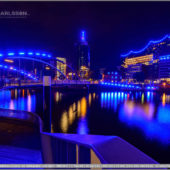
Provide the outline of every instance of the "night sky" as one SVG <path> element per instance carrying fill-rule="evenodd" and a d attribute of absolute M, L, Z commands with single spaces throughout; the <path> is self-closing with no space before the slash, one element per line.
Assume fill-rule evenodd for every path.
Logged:
<path fill-rule="evenodd" d="M 81 29 L 86 30 L 88 41 L 90 45 L 91 55 L 91 69 L 104 68 L 115 69 L 120 63 L 120 54 L 125 53 L 132 49 L 139 49 L 144 47 L 150 39 L 157 40 L 161 38 L 166 34 L 170 33 L 170 2 L 14 2 L 0 2 L 0 11 L 10 11 L 12 10 L 27 11 L 30 15 L 25 18 L 0 18 L 0 50 L 16 49 L 38 49 L 51 52 L 56 56 L 66 57 L 70 62 L 74 60 L 74 43 L 79 40 L 79 36 Z"/>

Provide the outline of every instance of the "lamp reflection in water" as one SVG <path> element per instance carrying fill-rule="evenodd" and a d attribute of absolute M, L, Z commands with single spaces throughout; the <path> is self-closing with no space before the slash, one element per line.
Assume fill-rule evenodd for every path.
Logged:
<path fill-rule="evenodd" d="M 61 101 L 62 97 L 62 93 L 56 92 L 55 97 L 56 102 L 59 103 L 57 102 Z"/>
<path fill-rule="evenodd" d="M 25 91 L 26 90 L 22 89 L 22 97 L 26 96 L 25 95 Z"/>
<path fill-rule="evenodd" d="M 142 93 L 141 100 L 142 105 L 144 102 L 144 93 Z"/>
<path fill-rule="evenodd" d="M 87 134 L 88 132 L 87 122 L 86 118 L 87 108 L 87 101 L 85 97 L 82 98 L 82 99 L 77 102 L 77 107 L 75 102 L 74 104 L 73 102 L 73 104 L 69 106 L 68 112 L 66 111 L 63 112 L 61 117 L 60 126 L 63 133 L 67 133 L 69 128 L 69 126 L 71 126 L 77 117 L 78 121 L 78 125 L 77 132 L 79 134 Z"/>
<path fill-rule="evenodd" d="M 87 108 L 87 101 L 85 97 L 83 97 L 80 102 L 81 104 L 81 118 L 84 118 L 86 116 Z"/>
<path fill-rule="evenodd" d="M 69 121 L 69 125 L 71 125 L 75 119 L 75 115 L 73 111 L 73 107 L 72 104 L 69 108 L 68 113 Z"/>
<path fill-rule="evenodd" d="M 80 104 L 81 102 L 81 118 L 79 119 L 77 131 L 78 134 L 87 134 L 88 132 L 88 128 L 86 116 L 87 112 L 87 101 L 85 97 L 82 98 Z M 94 93 L 93 92 L 93 97 L 95 97 Z"/>
<path fill-rule="evenodd" d="M 113 108 L 115 112 L 117 110 L 118 104 L 119 104 L 125 100 L 127 100 L 127 96 L 129 96 L 124 92 L 102 92 L 101 95 L 101 99 L 100 97 L 101 101 L 101 106 L 102 108 L 106 108 L 108 109 Z"/>
<path fill-rule="evenodd" d="M 96 93 L 93 93 L 93 99 L 95 99 L 96 95 Z"/>
<path fill-rule="evenodd" d="M 92 96 L 90 92 L 89 95 L 88 100 L 89 106 L 91 106 L 92 98 Z"/>
<path fill-rule="evenodd" d="M 9 109 L 14 110 L 15 109 L 14 104 L 14 100 L 11 99 L 10 103 L 9 104 Z M 10 113 L 13 114 L 13 112 Z M 10 114 L 10 116 L 11 116 L 11 115 Z"/>
<path fill-rule="evenodd" d="M 66 133 L 68 130 L 69 123 L 68 120 L 68 115 L 66 111 L 65 110 L 62 114 L 60 124 L 61 129 L 63 133 Z"/>
<path fill-rule="evenodd" d="M 165 92 L 162 96 L 162 105 L 165 106 L 166 101 L 166 97 Z"/>
<path fill-rule="evenodd" d="M 26 91 L 24 90 L 20 90 L 21 93 L 18 92 L 20 91 L 16 89 L 14 90 L 5 90 L 0 92 L 0 107 L 2 108 L 14 110 L 19 110 L 24 111 L 35 112 L 36 100 L 35 95 L 33 94 L 27 93 L 27 97 L 23 97 L 26 95 Z M 12 111 L 10 112 L 5 112 L 2 114 L 8 114 L 9 117 L 15 117 L 23 119 L 26 119 L 30 116 L 24 113 L 25 112 L 20 112 L 19 114 L 16 112 L 12 112 Z M 23 94 L 24 92 L 24 96 Z"/>
<path fill-rule="evenodd" d="M 120 121 L 124 122 L 124 123 L 128 124 L 128 126 L 138 127 L 139 128 L 144 132 L 148 139 L 155 139 L 159 141 L 163 144 L 169 144 L 170 138 L 170 106 L 159 106 L 156 115 L 154 115 L 155 109 L 155 107 L 153 103 L 151 102 L 143 104 L 138 104 L 137 104 L 132 101 L 126 101 L 122 107 L 120 108 L 119 117 Z M 146 93 L 147 97 L 146 95 L 147 100 L 151 100 L 150 96 L 151 94 L 150 93 Z M 141 97 L 144 98 L 144 92 Z M 143 101 L 141 101 L 141 103 L 145 102 Z"/>
<path fill-rule="evenodd" d="M 34 112 L 35 110 L 36 102 L 36 98 L 34 94 L 32 96 L 29 92 L 28 94 L 27 97 L 26 101 L 27 99 L 27 111 Z"/>

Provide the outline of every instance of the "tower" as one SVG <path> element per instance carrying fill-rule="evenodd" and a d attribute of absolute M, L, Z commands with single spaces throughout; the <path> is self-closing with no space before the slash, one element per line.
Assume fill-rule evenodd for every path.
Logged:
<path fill-rule="evenodd" d="M 86 39 L 86 33 L 85 31 L 81 31 L 80 38 L 79 42 L 77 43 L 75 47 L 76 47 L 75 50 L 76 59 L 78 60 L 78 71 L 81 78 L 86 79 L 88 78 L 88 74 L 90 69 L 90 51 L 88 43 Z"/>

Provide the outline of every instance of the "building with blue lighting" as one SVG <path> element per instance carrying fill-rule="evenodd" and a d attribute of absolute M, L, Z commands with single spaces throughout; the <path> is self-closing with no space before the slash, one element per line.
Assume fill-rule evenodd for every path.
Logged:
<path fill-rule="evenodd" d="M 159 78 L 162 80 L 166 79 L 164 80 L 168 79 L 166 78 L 170 79 L 170 55 L 162 55 L 164 56 L 160 56 L 159 61 Z"/>
<path fill-rule="evenodd" d="M 105 71 L 102 77 L 102 81 L 105 82 L 109 82 L 114 83 L 121 82 L 122 78 L 122 76 L 116 71 Z"/>
<path fill-rule="evenodd" d="M 79 42 L 75 44 L 75 58 L 78 60 L 77 69 L 81 78 L 88 78 L 88 76 L 90 68 L 90 51 L 88 43 L 86 39 L 86 33 L 85 31 L 81 31 L 80 41 Z"/>
<path fill-rule="evenodd" d="M 170 82 L 170 54 L 170 36 L 166 34 L 162 39 L 155 41 L 151 41 L 142 49 L 135 51 L 131 51 L 125 54 L 121 55 L 123 62 L 121 66 L 122 76 L 123 76 L 123 80 L 127 82 L 142 82 L 142 81 L 146 83 L 159 83 L 162 81 Z"/>

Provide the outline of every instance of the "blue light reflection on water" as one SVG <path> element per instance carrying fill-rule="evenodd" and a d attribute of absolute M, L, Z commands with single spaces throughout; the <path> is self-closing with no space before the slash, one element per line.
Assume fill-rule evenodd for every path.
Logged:
<path fill-rule="evenodd" d="M 115 91 L 113 92 L 101 92 L 99 100 L 102 109 L 108 109 L 113 110 L 112 113 L 114 114 L 118 114 L 118 118 L 120 122 L 122 122 L 130 127 L 136 127 L 143 131 L 147 138 L 152 140 L 152 139 L 162 142 L 160 143 L 168 144 L 170 140 L 170 95 L 164 94 L 160 97 L 160 101 L 156 102 L 157 97 L 154 92 L 135 92 L 137 93 L 129 92 L 125 92 Z M 87 134 L 91 131 L 88 126 L 88 119 L 86 116 L 89 109 L 91 109 L 92 102 L 96 100 L 95 95 L 89 94 L 89 97 L 84 97 L 74 103 L 70 107 L 70 109 L 66 110 L 67 114 L 62 117 L 62 126 L 64 130 L 62 132 L 64 133 L 68 131 L 69 127 L 73 124 L 76 119 L 78 119 L 78 125 L 76 131 L 79 134 Z M 3 108 L 18 110 L 23 110 L 27 111 L 36 112 L 36 94 L 31 94 L 28 89 L 24 91 L 22 90 L 7 90 L 5 91 L 0 91 L 0 107 Z M 56 102 L 57 100 L 58 95 L 56 95 Z M 94 98 L 91 97 L 94 96 Z"/>
<path fill-rule="evenodd" d="M 24 111 L 35 112 L 36 104 L 36 98 L 35 94 L 29 94 L 31 93 L 27 90 L 28 91 L 22 90 L 18 90 L 14 89 L 16 90 L 8 90 L 0 91 L 0 108 L 2 108 L 14 110 L 19 110 Z"/>
<path fill-rule="evenodd" d="M 79 121 L 78 126 L 77 133 L 82 135 L 83 134 L 88 134 L 89 129 L 88 131 L 87 119 L 85 118 L 81 118 Z"/>
<path fill-rule="evenodd" d="M 113 104 L 116 107 L 112 108 L 116 111 L 119 104 L 120 108 L 118 111 L 118 116 L 120 121 L 125 123 L 126 124 L 131 127 L 136 127 L 143 131 L 147 137 L 147 138 L 152 140 L 154 139 L 164 144 L 170 144 L 170 104 L 169 99 L 170 97 L 164 93 L 161 98 L 162 102 L 162 105 L 160 101 L 158 105 L 153 101 L 154 97 L 154 92 L 149 91 L 145 93 L 135 93 L 135 94 L 124 92 L 111 92 L 111 94 L 113 93 L 113 100 L 108 100 L 108 95 L 110 92 L 106 93 L 101 92 L 101 106 L 107 109 L 112 109 L 111 105 Z M 108 104 L 107 102 L 112 102 Z M 136 102 L 139 101 L 141 102 Z"/>

